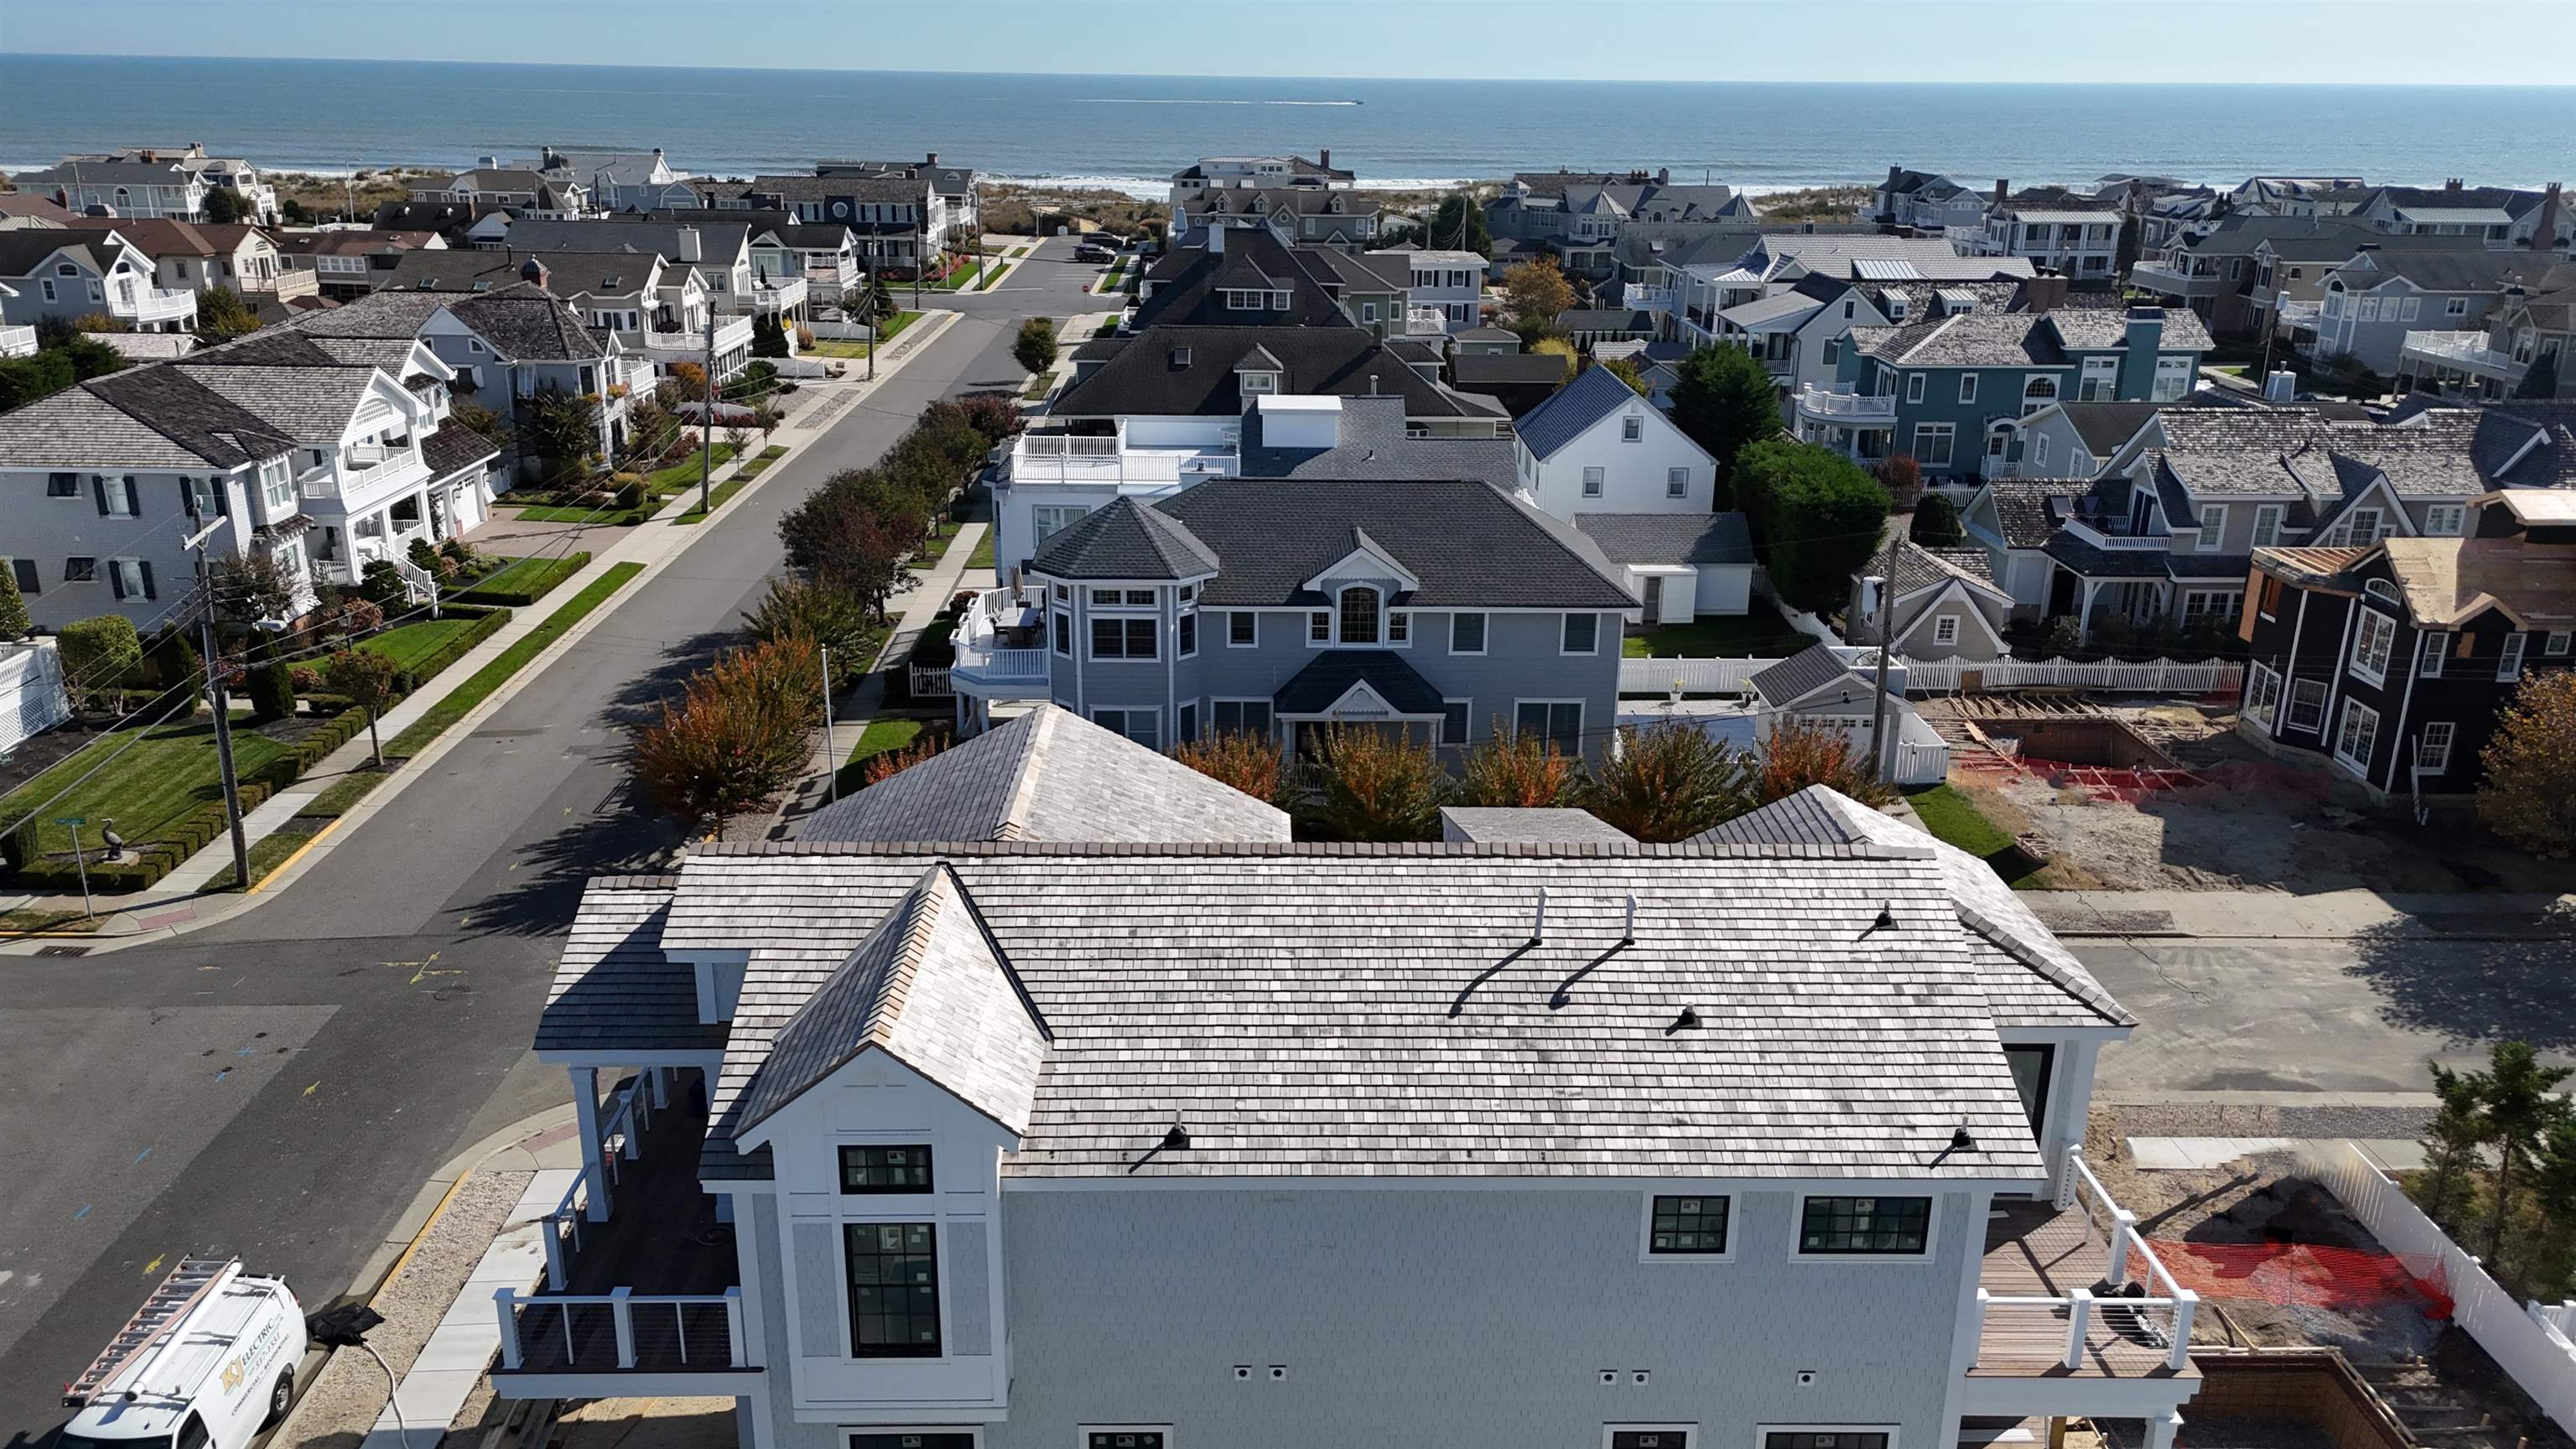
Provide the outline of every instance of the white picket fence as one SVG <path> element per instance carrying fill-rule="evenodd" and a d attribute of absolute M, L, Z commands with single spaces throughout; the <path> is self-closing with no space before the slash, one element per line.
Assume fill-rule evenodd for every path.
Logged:
<path fill-rule="evenodd" d="M 2079 661 L 2061 658 L 2042 661 L 1997 660 L 1984 662 L 1956 659 L 1906 661 L 1908 688 L 1916 693 L 1991 692 L 2039 686 L 2072 686 L 2102 691 L 2200 694 L 2238 690 L 2242 686 L 2243 668 L 2240 662 L 2221 660 Z"/>
<path fill-rule="evenodd" d="M 1748 658 L 1653 658 L 1621 660 L 1619 688 L 1623 695 L 1665 694 L 1678 681 L 1686 694 L 1732 694 L 1744 692 L 1746 679 L 1761 669 L 1778 662 L 1774 659 Z"/>
<path fill-rule="evenodd" d="M 58 726 L 71 717 L 71 709 L 57 650 L 50 640 L 18 645 L 0 645 L 0 756 L 5 756 L 23 741 Z"/>
<path fill-rule="evenodd" d="M 2417 1276 L 2438 1281 L 2454 1301 L 2453 1318 L 2562 1429 L 2576 1429 L 2576 1347 L 2561 1328 L 2570 1315 L 2565 1305 L 2519 1304 L 2485 1271 L 2476 1258 L 2459 1247 L 2353 1144 L 2348 1141 L 2316 1144 L 2301 1151 L 2301 1168 L 2326 1188 Z"/>

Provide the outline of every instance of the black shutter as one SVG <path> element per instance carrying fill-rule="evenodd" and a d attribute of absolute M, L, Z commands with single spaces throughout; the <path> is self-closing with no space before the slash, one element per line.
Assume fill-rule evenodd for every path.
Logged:
<path fill-rule="evenodd" d="M 93 475 L 92 480 L 98 514 L 108 516 L 111 512 L 106 489 L 108 480 L 102 475 Z"/>
<path fill-rule="evenodd" d="M 197 496 L 192 480 L 183 476 L 177 480 L 182 496 L 181 503 L 182 515 L 193 520 L 197 518 Z"/>
<path fill-rule="evenodd" d="M 115 560 L 110 559 L 106 567 L 113 597 L 121 601 L 127 597 L 125 590 L 123 575 Z"/>
<path fill-rule="evenodd" d="M 141 514 L 137 481 L 131 474 L 123 477 L 123 484 L 129 514 L 139 518 Z"/>
<path fill-rule="evenodd" d="M 140 574 L 143 598 L 148 601 L 157 599 L 157 591 L 155 587 L 152 565 L 148 560 L 138 561 L 138 570 Z"/>

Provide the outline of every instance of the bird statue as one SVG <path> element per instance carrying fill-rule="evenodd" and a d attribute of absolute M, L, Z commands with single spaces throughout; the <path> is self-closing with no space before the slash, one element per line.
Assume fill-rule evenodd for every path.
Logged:
<path fill-rule="evenodd" d="M 101 836 L 107 852 L 104 859 L 109 862 L 117 862 L 123 860 L 126 841 L 113 827 L 113 818 L 102 817 L 101 826 Z"/>

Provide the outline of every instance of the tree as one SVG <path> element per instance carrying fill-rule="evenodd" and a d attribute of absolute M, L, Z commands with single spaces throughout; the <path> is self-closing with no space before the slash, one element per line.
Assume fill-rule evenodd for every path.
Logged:
<path fill-rule="evenodd" d="M 1483 206 L 1468 192 L 1453 192 L 1443 197 L 1426 224 L 1399 223 L 1382 232 L 1379 245 L 1391 247 L 1410 242 L 1430 250 L 1468 250 L 1490 259 L 1492 252 L 1492 238 Z"/>
<path fill-rule="evenodd" d="M 1581 784 L 1579 761 L 1537 732 L 1507 734 L 1499 718 L 1488 741 L 1465 752 L 1459 803 L 1470 806 L 1501 808 L 1552 808 L 1569 804 Z"/>
<path fill-rule="evenodd" d="M 142 660 L 140 637 L 132 621 L 121 615 L 100 615 L 67 623 L 57 632 L 58 661 L 75 702 L 87 702 L 101 691 L 121 687 Z"/>
<path fill-rule="evenodd" d="M 2543 353 L 2532 361 L 2513 395 L 2516 399 L 2533 400 L 2551 400 L 2556 396 L 2559 383 L 2559 361 L 2556 353 Z"/>
<path fill-rule="evenodd" d="M 987 448 L 1000 444 L 1024 430 L 1026 423 L 1014 398 L 1006 392 L 985 391 L 970 394 L 955 400 L 965 420 L 984 441 Z"/>
<path fill-rule="evenodd" d="M 1904 507 L 1918 501 L 1922 495 L 1920 464 L 1909 454 L 1897 453 L 1882 459 L 1874 470 L 1874 475 L 1889 492 L 1894 505 Z"/>
<path fill-rule="evenodd" d="M 594 397 L 551 390 L 537 393 L 529 399 L 522 445 L 543 461 L 557 484 L 581 480 L 597 467 L 599 458 L 599 404 Z"/>
<path fill-rule="evenodd" d="M 279 620 L 291 619 L 303 580 L 269 553 L 263 552 L 218 559 L 208 571 L 218 617 L 238 626 L 249 626 L 262 619 Z"/>
<path fill-rule="evenodd" d="M 1689 722 L 1676 720 L 1641 727 L 1620 726 L 1613 746 L 1591 770 L 1583 792 L 1584 806 L 1595 816 L 1644 842 L 1663 843 L 1680 842 L 1750 808 L 1746 790 L 1750 774 L 1748 762 L 1729 744 Z"/>
<path fill-rule="evenodd" d="M 1715 460 L 1719 479 L 1727 480 L 1736 472 L 1739 458 L 1748 447 L 1779 436 L 1782 426 L 1777 390 L 1763 364 L 1744 347 L 1712 344 L 1694 350 L 1679 362 L 1670 395 L 1672 421 Z M 1740 497 L 1730 499 L 1722 485 L 1717 508 L 1747 507 Z"/>
<path fill-rule="evenodd" d="M 222 187 L 210 187 L 203 203 L 204 220 L 211 224 L 233 224 L 249 218 L 249 205 L 239 192 Z"/>
<path fill-rule="evenodd" d="M 1767 804 L 1819 783 L 1866 804 L 1883 804 L 1892 799 L 1896 791 L 1879 781 L 1874 762 L 1857 749 L 1848 733 L 1822 722 L 1790 717 L 1777 721 L 1763 747 L 1761 763 L 1752 785 L 1755 804 Z M 1891 713 L 1890 729 L 1898 723 Z"/>
<path fill-rule="evenodd" d="M 2576 672 L 2555 670 L 2527 674 L 2517 687 L 2512 703 L 2500 713 L 2496 733 L 2480 754 L 2484 777 L 2478 788 L 2477 805 L 2481 818 L 2502 836 L 2537 853 L 2559 859 L 2576 852 Z"/>
<path fill-rule="evenodd" d="M 1642 367 L 1637 357 L 1620 357 L 1600 361 L 1596 364 L 1619 378 L 1641 397 L 1650 391 Z"/>
<path fill-rule="evenodd" d="M 1541 256 L 1531 261 L 1509 268 L 1503 275 L 1502 286 L 1507 306 L 1515 317 L 1551 322 L 1576 304 L 1576 293 L 1553 257 Z"/>
<path fill-rule="evenodd" d="M 1374 724 L 1325 725 L 1314 767 L 1314 796 L 1309 806 L 1311 823 L 1329 839 L 1348 841 L 1422 841 L 1434 838 L 1439 809 L 1452 785 L 1427 740 L 1418 740 L 1410 729 L 1391 729 Z"/>
<path fill-rule="evenodd" d="M 296 695 L 290 666 L 284 660 L 272 659 L 250 670 L 245 691 L 252 708 L 254 720 L 264 723 L 293 717 Z"/>
<path fill-rule="evenodd" d="M 173 624 L 160 632 L 147 648 L 148 684 L 156 689 L 169 690 L 188 686 L 197 676 L 201 663 L 187 627 Z"/>
<path fill-rule="evenodd" d="M 2140 223 L 2136 213 L 2125 213 L 2120 223 L 2115 246 L 2115 257 L 2112 270 L 2115 277 L 2127 277 L 2140 256 Z"/>
<path fill-rule="evenodd" d="M 679 361 L 665 364 L 665 382 L 674 388 L 672 399 L 663 405 L 677 413 L 680 404 L 708 402 L 712 395 L 706 370 L 695 362 Z"/>
<path fill-rule="evenodd" d="M 263 324 L 256 310 L 237 293 L 228 288 L 218 286 L 199 293 L 196 335 L 203 341 L 212 345 L 256 332 Z"/>
<path fill-rule="evenodd" d="M 780 531 L 787 562 L 813 579 L 861 598 L 882 622 L 891 593 L 914 582 L 906 564 L 924 536 L 921 515 L 913 499 L 883 469 L 848 470 L 829 479 L 782 518 Z"/>
<path fill-rule="evenodd" d="M 1027 373 L 1042 373 L 1052 369 L 1058 357 L 1058 340 L 1052 320 L 1044 317 L 1032 317 L 1022 323 L 1013 346 L 1013 358 Z"/>
<path fill-rule="evenodd" d="M 0 642 L 15 641 L 25 637 L 33 630 L 32 620 L 16 581 L 14 568 L 0 568 Z"/>
<path fill-rule="evenodd" d="M 742 426 L 732 426 L 726 430 L 724 441 L 734 457 L 739 458 L 746 452 L 749 446 L 749 434 Z"/>
<path fill-rule="evenodd" d="M 509 421 L 468 398 L 456 398 L 451 401 L 449 422 L 457 424 L 506 449 L 512 442 L 514 430 Z"/>
<path fill-rule="evenodd" d="M 2437 1222 L 2450 1227 L 2449 1203 L 2462 1179 L 2477 1170 L 2488 1130 L 2481 1112 L 2476 1080 L 2431 1061 L 2429 1065 L 2439 1105 L 2420 1140 L 2426 1154 L 2424 1173 L 2425 1212 Z"/>
<path fill-rule="evenodd" d="M 1961 544 L 1965 537 L 1955 505 L 1945 496 L 1936 493 L 1924 496 L 1918 502 L 1911 518 L 1910 535 L 1913 542 L 1930 547 L 1952 547 Z"/>
<path fill-rule="evenodd" d="M 399 666 L 387 655 L 363 648 L 347 648 L 327 657 L 323 671 L 327 687 L 367 711 L 366 717 L 374 763 L 379 770 L 386 767 L 378 727 L 380 715 L 395 694 L 400 675 Z"/>
<path fill-rule="evenodd" d="M 361 569 L 357 592 L 361 598 L 381 609 L 400 606 L 408 598 L 408 590 L 398 570 L 390 559 L 376 559 L 368 562 Z"/>
<path fill-rule="evenodd" d="M 763 314 L 755 317 L 750 348 L 751 354 L 756 357 L 773 358 L 790 356 L 790 350 L 784 326 L 773 314 Z"/>
<path fill-rule="evenodd" d="M 865 316 L 872 328 L 884 321 L 898 316 L 898 306 L 890 285 L 881 272 L 871 272 L 864 288 Z"/>
<path fill-rule="evenodd" d="M 819 668 L 813 640 L 791 635 L 730 651 L 689 681 L 679 704 L 663 704 L 659 721 L 638 731 L 630 745 L 629 767 L 648 799 L 693 826 L 719 831 L 726 820 L 760 807 L 796 780 L 811 757 L 811 733 L 820 720 Z"/>
<path fill-rule="evenodd" d="M 1222 731 L 1176 746 L 1172 758 L 1208 777 L 1273 806 L 1285 806 L 1290 796 L 1283 749 L 1277 740 L 1267 735 L 1240 731 Z"/>
<path fill-rule="evenodd" d="M 877 641 L 876 627 L 866 601 L 843 589 L 810 579 L 773 579 L 761 600 L 742 617 L 754 639 L 766 642 L 793 636 L 805 637 L 832 654 L 836 687 L 865 672 L 872 661 L 872 647 Z"/>
<path fill-rule="evenodd" d="M 2497 1261 L 2512 1203 L 2516 1171 L 2531 1172 L 2544 1140 L 2555 1126 L 2570 1119 L 2569 1103 L 2555 1095 L 2555 1088 L 2576 1072 L 2576 1068 L 2540 1067 L 2530 1043 L 2510 1039 L 2491 1047 L 2489 1070 L 2472 1076 L 2486 1129 L 2497 1160 L 2496 1179 L 2484 1257 L 2491 1263 Z"/>
<path fill-rule="evenodd" d="M 1851 460 L 1819 445 L 1780 439 L 1754 444 L 1744 450 L 1734 472 L 1735 495 L 1750 511 L 1758 507 L 1773 588 L 1783 601 L 1810 612 L 1830 609 L 1847 596 L 1850 578 L 1877 550 L 1890 503 L 1886 489 Z"/>

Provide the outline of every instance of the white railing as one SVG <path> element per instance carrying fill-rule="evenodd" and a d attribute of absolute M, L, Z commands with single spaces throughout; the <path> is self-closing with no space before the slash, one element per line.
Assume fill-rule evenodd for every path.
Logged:
<path fill-rule="evenodd" d="M 433 620 L 438 617 L 438 600 L 439 588 L 436 576 L 410 560 L 404 553 L 388 546 L 386 556 L 404 585 L 407 603 L 428 603 Z"/>
<path fill-rule="evenodd" d="M 1676 289 L 1669 286 L 1653 286 L 1629 282 L 1624 287 L 1622 301 L 1627 310 L 1670 311 L 1675 297 Z"/>
<path fill-rule="evenodd" d="M 909 677 L 910 690 L 913 698 L 952 698 L 955 692 L 951 677 L 951 669 L 946 667 L 911 665 Z"/>
<path fill-rule="evenodd" d="M 2180 266 L 2142 261 L 2133 266 L 2130 281 L 2141 287 L 2169 291 L 2179 295 L 2194 295 L 2214 291 L 2220 279 L 2216 273 L 2197 273 Z"/>
<path fill-rule="evenodd" d="M 2520 1304 L 2487 1273 L 2478 1260 L 2455 1243 L 2350 1141 L 2302 1148 L 2301 1168 L 2331 1192 L 2415 1276 L 2436 1281 L 2454 1302 L 2451 1321 L 2469 1334 L 2562 1429 L 2576 1424 L 2576 1349 L 2566 1333 L 2571 1315 L 2565 1305 Z"/>
<path fill-rule="evenodd" d="M 1980 1328 L 1999 1310 L 2064 1314 L 2066 1323 L 2062 1364 L 2069 1370 L 2083 1367 L 2096 1314 L 2120 1313 L 2137 1327 L 2159 1332 L 2165 1341 L 2167 1367 L 2177 1372 L 2189 1366 L 2191 1332 L 2200 1296 L 2181 1286 L 2137 1230 L 2135 1214 L 2119 1207 L 2084 1161 L 2081 1146 L 2070 1144 L 2057 1196 L 2058 1207 L 2077 1207 L 2106 1234 L 2108 1245 L 2102 1281 L 2113 1290 L 2125 1289 L 2131 1280 L 2130 1265 L 2133 1254 L 2144 1262 L 2147 1296 L 2109 1298 L 2097 1310 L 2095 1294 L 2088 1288 L 2076 1288 L 2063 1295 L 1994 1295 L 1981 1286 L 1976 1294 Z"/>
<path fill-rule="evenodd" d="M 1676 687 L 1689 694 L 1742 694 L 1750 676 L 1780 661 L 1768 658 L 1646 658 L 1621 660 L 1619 687 L 1623 695 L 1665 694 Z"/>
<path fill-rule="evenodd" d="M 613 1204 L 614 1193 L 622 1178 L 622 1163 L 640 1158 L 642 1132 L 648 1127 L 652 1108 L 645 1080 L 640 1077 L 612 1097 L 612 1111 L 601 1125 L 597 1156 L 603 1170 L 595 1215 L 589 1173 L 577 1173 L 555 1208 L 544 1217 L 548 1287 L 559 1290 L 566 1285 L 570 1258 L 579 1254 L 585 1221 L 606 1221 Z"/>
<path fill-rule="evenodd" d="M 979 594 L 970 602 L 952 637 L 957 656 L 942 680 L 952 691 L 959 680 L 980 684 L 1041 684 L 1049 678 L 1047 650 L 1043 647 L 1002 647 L 998 646 L 993 601 L 1013 599 L 1010 590 L 995 590 Z M 1027 591 L 1029 598 L 1039 597 L 1034 589 Z M 1016 611 L 1020 605 L 1013 601 L 1007 605 Z"/>
<path fill-rule="evenodd" d="M 30 355 L 37 351 L 39 346 L 36 330 L 32 325 L 0 326 L 0 357 L 13 357 Z"/>
<path fill-rule="evenodd" d="M 112 301 L 110 310 L 113 315 L 130 316 L 142 321 L 160 321 L 195 315 L 197 308 L 196 294 L 190 291 L 144 287 L 136 289 L 132 296 L 116 295 Z"/>
<path fill-rule="evenodd" d="M 2490 346 L 2487 334 L 2473 331 L 2410 331 L 2405 334 L 2402 352 L 2443 365 L 2478 370 L 2508 378 L 2518 376 L 2526 365 L 2513 358 L 2510 352 Z"/>
<path fill-rule="evenodd" d="M 2079 661 L 2061 658 L 2043 661 L 1942 659 L 1903 661 L 1908 690 L 1918 693 L 1995 692 L 2038 686 L 2078 687 L 2110 692 L 2211 694 L 2241 689 L 2243 680 L 2243 664 L 2225 660 L 2178 661 L 2165 658 L 2136 662 L 2109 660 Z"/>
<path fill-rule="evenodd" d="M 1832 390 L 1811 383 L 1801 386 L 1797 394 L 1796 405 L 1799 411 L 1815 416 L 1840 420 L 1869 420 L 1893 422 L 1897 400 L 1893 395 L 1867 396 Z"/>
<path fill-rule="evenodd" d="M 495 1291 L 503 1371 L 525 1371 L 529 1341 L 522 1328 L 533 1317 L 537 1330 L 562 1337 L 563 1363 L 553 1371 L 574 1373 L 638 1368 L 724 1370 L 748 1365 L 740 1288 L 736 1285 L 719 1294 L 637 1295 L 622 1287 L 605 1294 L 523 1297 L 507 1286 Z M 613 1325 L 614 1361 L 586 1362 L 575 1326 L 575 1309 L 605 1307 Z M 639 1315 L 653 1315 L 664 1309 L 671 1311 L 673 1359 L 645 1364 L 638 1350 L 636 1328 Z M 721 1360 L 703 1353 L 693 1362 L 690 1351 L 690 1311 L 694 1308 L 702 1315 L 720 1310 L 725 1317 L 726 1341 Z M 544 1322 L 547 1313 L 554 1315 L 554 1324 Z"/>
<path fill-rule="evenodd" d="M 2319 320 L 2322 310 L 2321 302 L 2313 300 L 2285 300 L 2278 303 L 2279 322 L 2293 327 L 2302 326 L 2314 326 Z"/>
<path fill-rule="evenodd" d="M 1439 308 L 1427 306 L 1409 306 L 1405 310 L 1404 329 L 1406 336 L 1437 336 L 1446 334 L 1449 320 Z"/>
<path fill-rule="evenodd" d="M 756 279 L 752 295 L 755 308 L 763 312 L 781 311 L 803 305 L 808 299 L 809 292 L 807 280 L 801 277 L 786 279 Z"/>
<path fill-rule="evenodd" d="M 1090 435 L 1024 436 L 1015 443 L 1011 469 L 1011 483 L 1054 481 L 1063 483 L 1178 485 L 1234 475 L 1239 465 L 1238 455 L 1230 446 L 1127 447 L 1119 437 Z"/>

